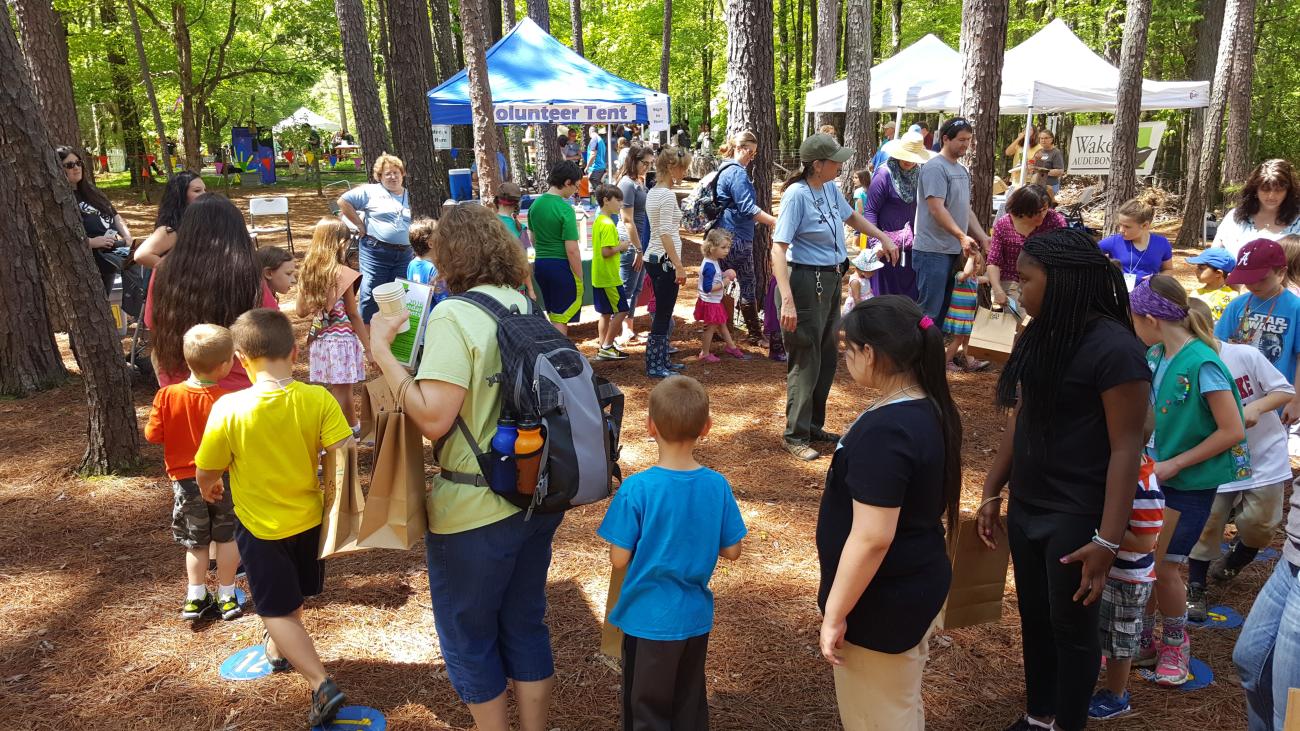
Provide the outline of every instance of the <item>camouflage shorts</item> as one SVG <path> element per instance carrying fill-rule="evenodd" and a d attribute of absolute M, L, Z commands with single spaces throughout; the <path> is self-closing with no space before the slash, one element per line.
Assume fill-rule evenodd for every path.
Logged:
<path fill-rule="evenodd" d="M 233 540 L 235 519 L 228 478 L 223 475 L 224 490 L 222 500 L 210 505 L 202 497 L 195 479 L 186 479 L 173 482 L 174 502 L 172 516 L 172 534 L 176 542 L 190 549 L 206 546 L 212 542 L 224 543 Z"/>

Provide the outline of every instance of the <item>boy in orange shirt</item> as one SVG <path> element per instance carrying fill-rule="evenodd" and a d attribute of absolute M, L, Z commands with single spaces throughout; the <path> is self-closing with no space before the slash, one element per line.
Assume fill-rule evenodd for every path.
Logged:
<path fill-rule="evenodd" d="M 163 444 L 166 470 L 173 483 L 172 533 L 175 541 L 186 548 L 187 598 L 181 612 L 182 619 L 194 621 L 215 610 L 227 621 L 243 616 L 234 588 L 239 556 L 234 539 L 235 514 L 229 492 L 217 503 L 206 503 L 200 492 L 196 479 L 195 455 L 213 404 L 227 392 L 216 384 L 232 370 L 234 355 L 233 337 L 228 329 L 213 324 L 201 324 L 188 329 L 183 338 L 183 355 L 191 373 L 186 381 L 162 388 L 156 393 L 145 436 L 148 441 Z M 210 543 L 216 543 L 218 589 L 215 598 L 206 586 Z"/>

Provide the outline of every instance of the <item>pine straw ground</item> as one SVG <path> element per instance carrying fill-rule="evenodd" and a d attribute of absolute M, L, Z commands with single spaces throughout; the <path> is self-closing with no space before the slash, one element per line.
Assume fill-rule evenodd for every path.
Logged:
<path fill-rule="evenodd" d="M 188 625 L 176 618 L 184 584 L 181 552 L 169 538 L 170 492 L 158 447 L 145 446 L 145 464 L 133 475 L 85 480 L 70 474 L 84 448 L 84 392 L 76 377 L 61 388 L 0 406 L 0 567 L 6 618 L 0 626 L 0 709 L 9 729 L 298 729 L 309 697 L 295 674 L 233 684 L 219 679 L 217 667 L 226 656 L 259 640 L 258 618 Z M 718 605 L 708 668 L 715 729 L 837 729 L 830 668 L 816 651 L 819 617 L 815 602 L 818 571 L 813 537 L 826 460 L 798 464 L 781 449 L 784 367 L 764 359 L 688 369 L 710 389 L 716 428 L 698 449 L 699 461 L 722 471 L 731 481 L 750 529 L 741 560 L 720 565 L 713 583 Z M 352 701 L 382 709 L 394 729 L 463 729 L 472 721 L 449 686 L 434 633 L 421 552 L 374 551 L 330 561 L 326 594 L 307 603 L 307 624 L 328 667 Z M 572 731 L 614 729 L 619 719 L 618 667 L 597 656 L 608 578 L 605 545 L 593 534 L 603 511 L 598 506 L 570 512 L 558 534 L 550 577 L 549 612 L 558 677 L 551 727 Z M 923 685 L 931 729 L 999 729 L 1021 712 L 1023 693 L 1015 594 L 1009 581 L 1000 624 L 938 634 Z M 1116 729 L 1244 729 L 1243 697 L 1232 676 L 1231 651 L 1237 631 L 1196 630 L 1196 652 L 1217 674 L 1215 685 L 1198 692 L 1166 691 L 1134 679 L 1134 716 L 1102 725 Z M 990 405 L 995 372 L 952 376 L 966 432 L 965 506 L 972 509 L 1002 430 L 1002 418 Z M 638 351 L 630 361 L 596 366 L 627 393 L 623 463 L 629 473 L 650 466 L 656 453 L 643 424 L 649 383 Z M 830 400 L 828 428 L 844 429 L 873 395 L 852 384 L 841 369 Z M 1271 566 L 1256 562 L 1243 574 L 1232 594 L 1212 597 L 1245 614 Z M 325 203 L 310 193 L 291 192 L 300 254 Z M 689 354 L 699 329 L 688 323 L 693 294 L 685 288 L 677 304 L 676 344 Z M 125 203 L 131 224 L 145 232 L 153 209 Z M 147 417 L 151 392 L 141 387 L 134 396 L 141 425 Z M 594 325 L 576 329 L 584 351 L 593 351 Z M 1190 270 L 1179 258 L 1179 274 L 1190 283 Z M 699 262 L 698 250 L 688 245 L 688 261 Z"/>

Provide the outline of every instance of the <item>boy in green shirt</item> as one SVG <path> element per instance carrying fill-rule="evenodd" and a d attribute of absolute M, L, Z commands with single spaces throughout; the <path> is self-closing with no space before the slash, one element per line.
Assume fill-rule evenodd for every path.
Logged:
<path fill-rule="evenodd" d="M 630 241 L 621 241 L 612 216 L 616 215 L 622 205 L 623 195 L 618 187 L 606 184 L 598 186 L 594 194 L 601 211 L 593 223 L 593 249 L 592 272 L 593 301 L 600 318 L 598 328 L 599 350 L 597 354 L 597 360 L 619 360 L 628 358 L 614 343 L 615 336 L 619 333 L 629 308 L 620 271 L 620 254 L 630 247 Z"/>

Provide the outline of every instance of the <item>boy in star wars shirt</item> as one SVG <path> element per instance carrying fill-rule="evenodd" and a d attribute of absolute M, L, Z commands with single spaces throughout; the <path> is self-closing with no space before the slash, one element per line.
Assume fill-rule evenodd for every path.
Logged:
<path fill-rule="evenodd" d="M 1236 266 L 1226 280 L 1229 285 L 1244 285 L 1248 291 L 1240 295 L 1228 305 L 1215 327 L 1215 336 L 1226 342 L 1254 345 L 1294 386 L 1300 377 L 1297 367 L 1297 355 L 1300 351 L 1300 338 L 1297 331 L 1300 326 L 1300 297 L 1284 288 L 1287 262 L 1284 252 L 1277 243 L 1267 239 L 1257 239 L 1246 244 L 1239 252 Z M 1300 398 L 1293 398 L 1282 411 L 1282 419 L 1285 424 L 1295 423 L 1300 416 Z"/>

